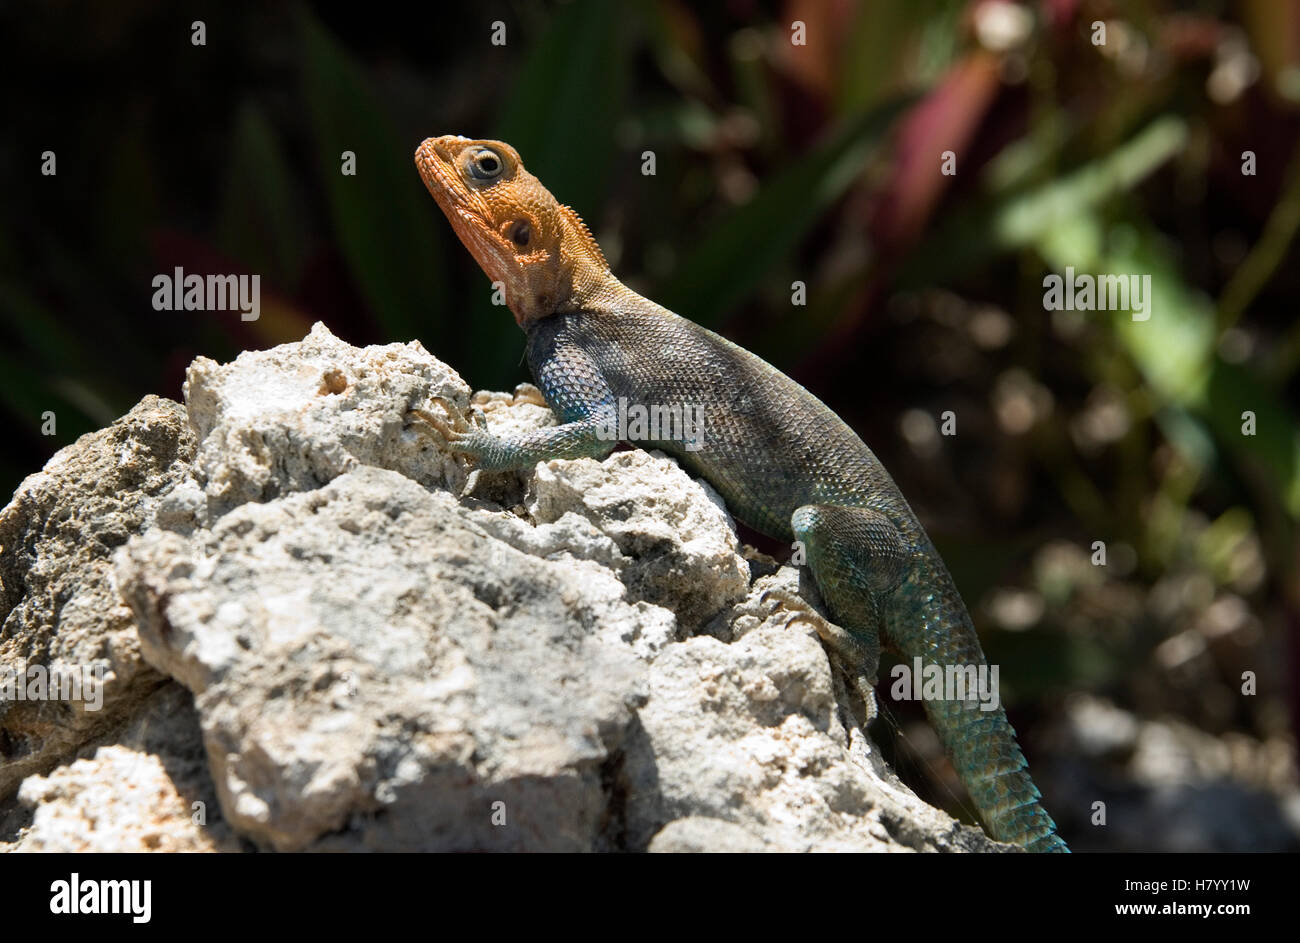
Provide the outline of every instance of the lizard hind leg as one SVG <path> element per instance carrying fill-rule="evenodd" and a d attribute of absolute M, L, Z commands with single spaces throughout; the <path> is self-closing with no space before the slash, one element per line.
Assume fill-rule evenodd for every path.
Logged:
<path fill-rule="evenodd" d="M 791 522 L 796 539 L 802 544 L 805 560 L 833 617 L 852 639 L 852 643 L 838 646 L 843 653 L 857 654 L 856 668 L 867 682 L 875 684 L 880 650 L 881 600 L 901 583 L 909 555 L 902 536 L 886 516 L 872 509 L 834 505 L 808 505 L 795 509 Z"/>
<path fill-rule="evenodd" d="M 811 625 L 828 651 L 833 665 L 837 665 L 852 685 L 863 705 L 864 723 L 870 723 L 877 715 L 874 693 L 876 669 L 879 659 L 879 646 L 874 635 L 869 638 L 850 632 L 828 620 L 798 593 L 778 587 L 769 587 L 762 596 L 764 602 L 771 600 L 781 605 L 789 614 L 791 622 L 802 620 Z"/>

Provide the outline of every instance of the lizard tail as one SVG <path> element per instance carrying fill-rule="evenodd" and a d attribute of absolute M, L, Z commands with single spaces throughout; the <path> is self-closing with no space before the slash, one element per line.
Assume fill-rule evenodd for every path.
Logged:
<path fill-rule="evenodd" d="M 1037 852 L 1069 852 L 1056 830 L 1056 825 L 1041 803 L 1041 794 L 1032 779 L 1012 727 L 996 697 L 975 696 L 968 690 L 963 696 L 923 697 L 926 713 L 992 837 Z M 889 641 L 910 663 L 918 659 L 924 670 L 937 665 L 942 673 L 950 667 L 988 669 L 975 629 L 947 570 L 935 554 L 899 588 L 886 631 Z"/>
<path fill-rule="evenodd" d="M 1013 729 L 1000 706 L 991 711 L 982 710 L 978 701 L 925 700 L 926 711 L 989 832 L 995 839 L 1020 845 L 1032 852 L 1068 852 L 1068 847 L 1057 833 L 1055 823 L 1041 804 L 1041 794 L 1030 776 L 1025 758 L 1017 743 Z"/>

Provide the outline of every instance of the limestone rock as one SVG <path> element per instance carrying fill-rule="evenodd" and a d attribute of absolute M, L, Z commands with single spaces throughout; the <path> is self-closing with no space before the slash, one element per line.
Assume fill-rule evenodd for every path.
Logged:
<path fill-rule="evenodd" d="M 0 513 L 0 692 L 0 740 L 0 801 L 11 795 L 24 776 L 49 770 L 98 732 L 123 721 L 165 678 L 141 660 L 134 616 L 117 591 L 111 554 L 133 535 L 149 530 L 168 499 L 186 479 L 196 444 L 183 408 L 173 401 L 147 395 L 135 408 L 107 428 L 84 436 L 54 455 L 43 470 L 26 478 Z M 57 677 L 76 682 L 103 680 L 102 700 L 83 685 L 79 699 L 27 699 L 16 681 Z"/>
<path fill-rule="evenodd" d="M 404 475 L 425 484 L 440 485 L 457 476 L 457 463 L 428 446 L 428 439 L 412 429 L 408 411 L 425 405 L 436 395 L 464 407 L 470 390 L 451 370 L 427 353 L 418 341 L 359 349 L 343 343 L 318 323 L 301 343 L 242 353 L 231 363 L 222 365 L 201 356 L 190 365 L 185 383 L 186 408 L 199 441 L 193 474 L 217 514 L 243 504 L 316 488 L 361 465 L 401 469 Z"/>
<path fill-rule="evenodd" d="M 591 459 L 549 462 L 539 465 L 527 505 L 531 518 L 541 525 L 572 513 L 587 519 L 613 540 L 627 563 L 615 565 L 632 596 L 672 609 L 683 629 L 692 632 L 726 605 L 745 597 L 750 570 L 739 554 L 739 543 L 722 499 L 706 483 L 694 481 L 673 461 L 659 453 L 649 454 L 640 450 L 614 453 L 601 463 Z"/>
<path fill-rule="evenodd" d="M 641 633 L 644 607 L 630 606 L 608 572 L 534 558 L 493 540 L 466 519 L 454 499 L 387 470 L 362 466 L 315 490 L 237 508 L 191 539 L 160 531 L 132 542 L 120 559 L 123 590 L 142 619 L 141 636 L 147 659 L 194 690 L 223 808 L 238 831 L 281 850 L 299 850 L 330 833 L 366 821 L 356 834 L 389 848 L 578 850 L 598 841 L 602 806 L 601 767 L 630 721 L 641 665 L 619 637 Z M 492 824 L 494 802 L 504 802 L 508 828 Z"/>
<path fill-rule="evenodd" d="M 116 743 L 83 749 L 78 760 L 59 767 L 47 776 L 30 776 L 23 783 L 17 798 L 30 811 L 30 819 L 12 850 L 22 852 L 87 852 L 106 853 L 239 851 L 241 844 L 221 817 L 203 749 L 194 734 L 198 724 L 189 693 L 173 682 L 160 689 L 142 704 L 136 718 L 121 732 Z"/>
<path fill-rule="evenodd" d="M 765 595 L 778 583 L 819 603 L 795 573 L 742 548 L 719 496 L 662 455 L 619 451 L 604 460 L 550 461 L 521 472 L 474 473 L 410 412 L 461 415 L 477 409 L 497 434 L 553 423 L 534 388 L 471 396 L 463 381 L 416 343 L 353 349 L 318 324 L 302 342 L 245 354 L 223 366 L 200 357 L 187 373 L 185 407 L 150 398 L 109 429 L 84 438 L 24 485 L 0 517 L 0 577 L 7 618 L 0 657 L 55 652 L 113 666 L 117 728 L 78 727 L 73 708 L 50 701 L 29 717 L 17 703 L 0 716 L 0 783 L 22 784 L 19 807 L 0 790 L 0 842 L 19 849 L 538 850 L 1003 850 L 915 798 L 882 763 L 814 630 L 815 610 L 794 612 Z M 181 697 L 163 737 L 138 734 L 164 697 Z M 44 754 L 12 749 L 35 721 L 46 722 Z M 189 821 L 204 796 L 219 804 L 206 826 Z"/>

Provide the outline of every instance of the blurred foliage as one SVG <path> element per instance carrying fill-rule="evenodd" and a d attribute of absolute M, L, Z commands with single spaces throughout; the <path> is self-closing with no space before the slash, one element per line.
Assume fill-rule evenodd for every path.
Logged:
<path fill-rule="evenodd" d="M 492 2 L 381 9 L 287 4 L 202 6 L 145 1 L 103 5 L 62 2 L 0 12 L 22 94 L 10 97 L 0 158 L 8 188 L 0 228 L 0 405 L 10 434 L 0 458 L 0 489 L 7 492 L 58 448 L 126 411 L 146 391 L 178 398 L 188 361 L 299 339 L 317 318 L 354 344 L 419 338 L 478 388 L 509 388 L 524 379 L 523 338 L 424 190 L 410 159 L 420 139 L 441 132 L 503 138 L 516 146 L 533 172 L 588 220 L 619 275 L 635 289 L 755 350 L 821 395 L 871 442 L 931 529 L 976 616 L 1020 727 L 1060 714 L 1066 692 L 1092 692 L 1141 717 L 1171 712 L 1213 735 L 1235 730 L 1262 744 L 1289 743 L 1300 715 L 1300 594 L 1295 527 L 1300 514 L 1300 322 L 1293 309 L 1300 292 L 1300 4 L 1289 2 L 894 0 L 887 2 Z M 263 315 L 153 311 L 151 277 L 173 270 L 260 274 Z M 1044 276 L 1066 270 L 1150 275 L 1153 313 L 1044 311 Z M 1259 673 L 1261 697 L 1236 695 L 1245 669 Z M 935 418 L 953 409 L 958 436 L 940 437 Z M 896 759 L 942 764 L 922 743 Z M 57 153 L 57 177 L 37 172 L 45 149 Z M 1108 545 L 1106 568 L 1088 562 L 1095 539 Z M 193 19 L 205 20 L 207 46 L 190 44 Z M 338 173 L 342 152 L 356 153 L 356 176 Z M 806 305 L 791 304 L 793 282 L 806 284 Z M 491 43 L 494 21 L 506 24 L 506 45 Z M 57 416 L 57 435 L 41 434 L 46 411 Z M 645 151 L 656 155 L 656 175 L 641 174 Z M 1242 434 L 1244 410 L 1256 415 L 1255 435 Z M 793 22 L 803 23 L 806 45 L 791 43 Z M 939 172 L 949 150 L 957 173 Z"/>

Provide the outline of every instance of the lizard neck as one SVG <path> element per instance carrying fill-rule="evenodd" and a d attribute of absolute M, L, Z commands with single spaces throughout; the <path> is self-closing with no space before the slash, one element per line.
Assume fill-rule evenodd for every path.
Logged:
<path fill-rule="evenodd" d="M 586 310 L 615 310 L 637 296 L 612 274 L 603 256 L 587 251 L 587 245 L 576 237 L 566 233 L 556 254 L 535 264 L 522 268 L 507 287 L 507 298 L 517 323 L 527 332 L 530 325 L 552 314 Z M 583 230 L 582 234 L 594 247 L 594 242 Z"/>
<path fill-rule="evenodd" d="M 608 270 L 599 271 L 593 268 L 583 272 L 575 272 L 573 289 L 567 309 L 614 313 L 649 304 L 648 300 L 631 290 Z"/>

